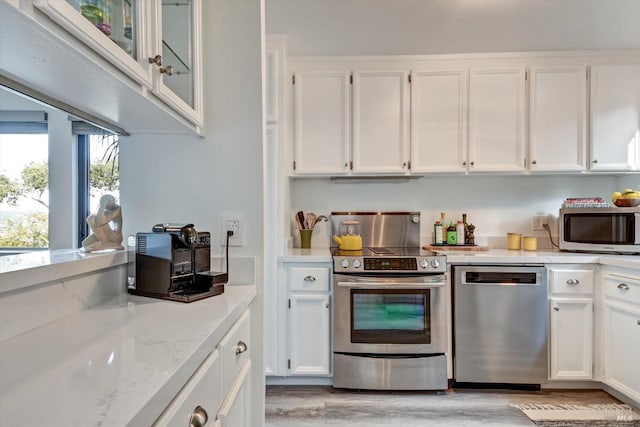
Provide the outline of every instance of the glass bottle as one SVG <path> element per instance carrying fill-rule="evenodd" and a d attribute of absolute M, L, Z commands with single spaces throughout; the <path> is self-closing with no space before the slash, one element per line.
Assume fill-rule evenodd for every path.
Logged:
<path fill-rule="evenodd" d="M 442 245 L 443 243 L 443 225 L 439 222 L 441 221 L 436 221 L 434 225 L 434 243 L 437 245 Z"/>
<path fill-rule="evenodd" d="M 447 238 L 446 243 L 449 245 L 456 245 L 457 243 L 457 238 L 456 225 L 451 220 L 450 224 L 447 229 Z"/>
<path fill-rule="evenodd" d="M 459 245 L 464 245 L 465 241 L 465 232 L 464 225 L 462 221 L 457 221 L 456 226 L 456 244 Z"/>

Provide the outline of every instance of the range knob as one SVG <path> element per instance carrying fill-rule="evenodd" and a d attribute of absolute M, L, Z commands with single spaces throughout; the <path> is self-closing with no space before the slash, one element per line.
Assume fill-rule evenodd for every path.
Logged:
<path fill-rule="evenodd" d="M 420 267 L 424 269 L 428 268 L 429 266 L 429 264 L 427 260 L 424 259 L 420 261 Z"/>
<path fill-rule="evenodd" d="M 353 267 L 355 268 L 359 268 L 361 265 L 361 261 L 359 259 L 355 259 L 352 264 Z"/>
<path fill-rule="evenodd" d="M 436 259 L 433 259 L 431 262 L 431 266 L 434 268 L 438 268 L 440 266 L 440 262 Z"/>
<path fill-rule="evenodd" d="M 341 266 L 344 268 L 348 268 L 350 263 L 349 263 L 348 259 L 343 259 L 341 263 Z"/>

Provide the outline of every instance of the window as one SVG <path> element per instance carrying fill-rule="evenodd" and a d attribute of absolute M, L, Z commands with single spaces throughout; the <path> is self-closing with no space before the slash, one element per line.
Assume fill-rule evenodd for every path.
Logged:
<path fill-rule="evenodd" d="M 111 194 L 119 201 L 119 140 L 117 135 L 110 134 L 88 125 L 74 122 L 72 131 L 77 134 L 78 144 L 78 224 L 78 247 L 82 246 L 82 242 L 91 232 L 86 222 L 86 218 L 97 209 L 101 197 L 105 194 Z"/>
<path fill-rule="evenodd" d="M 24 249 L 47 248 L 49 241 L 49 198 L 48 175 L 48 149 L 47 116 L 45 112 L 29 111 L 3 111 L 0 117 L 0 248 Z"/>

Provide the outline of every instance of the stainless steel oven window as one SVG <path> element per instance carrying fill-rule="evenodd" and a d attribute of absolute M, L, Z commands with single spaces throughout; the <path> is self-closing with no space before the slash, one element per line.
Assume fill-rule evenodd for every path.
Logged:
<path fill-rule="evenodd" d="M 361 289 L 351 289 L 350 294 L 351 318 L 351 343 L 391 344 L 431 344 L 431 335 L 430 289 L 411 290 L 407 289 L 383 290 Z"/>

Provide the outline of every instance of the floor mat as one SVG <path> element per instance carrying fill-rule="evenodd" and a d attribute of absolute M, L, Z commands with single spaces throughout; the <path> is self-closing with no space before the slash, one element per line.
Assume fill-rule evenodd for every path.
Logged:
<path fill-rule="evenodd" d="M 615 403 L 597 404 L 528 404 L 513 404 L 510 405 L 520 410 L 532 421 L 538 426 L 549 427 L 566 427 L 593 426 L 598 427 L 621 426 L 640 426 L 640 414 L 628 405 Z"/>

